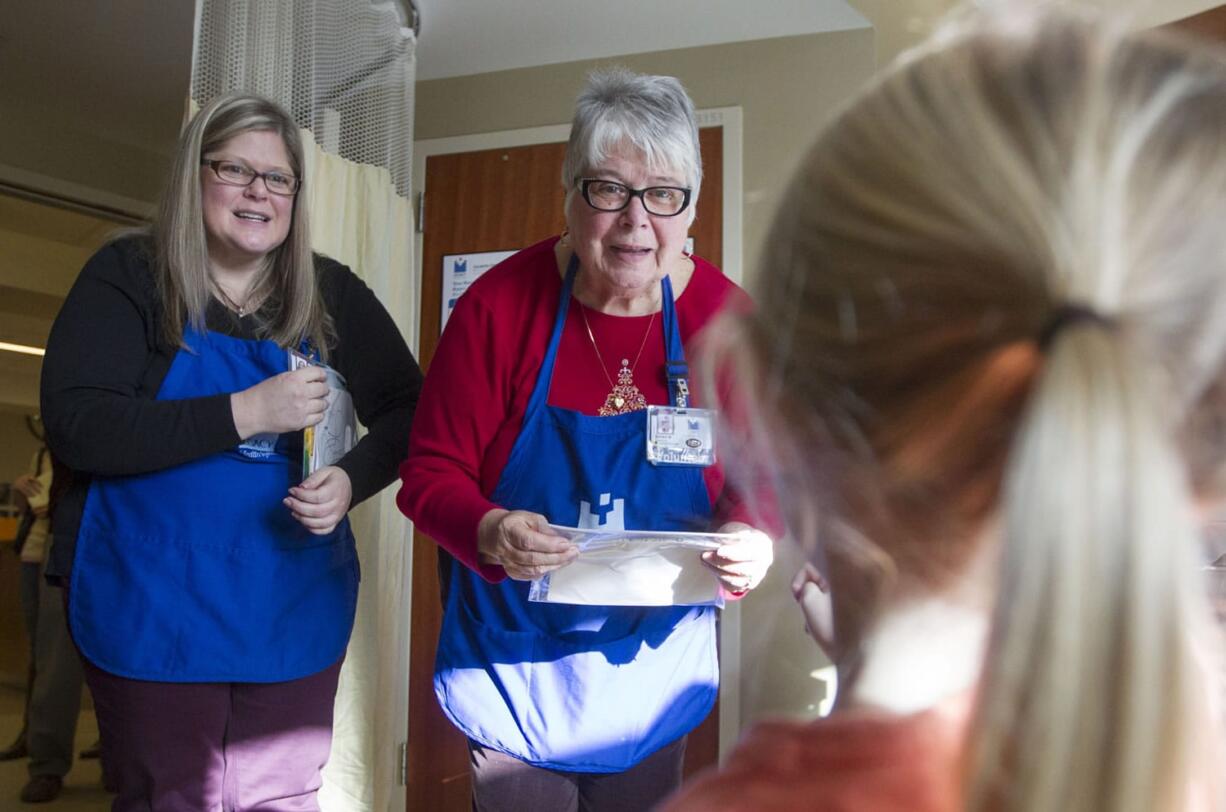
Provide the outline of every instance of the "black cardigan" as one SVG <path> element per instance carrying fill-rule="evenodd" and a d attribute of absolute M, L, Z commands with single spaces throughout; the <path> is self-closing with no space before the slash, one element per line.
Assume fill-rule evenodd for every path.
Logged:
<path fill-rule="evenodd" d="M 54 580 L 69 576 L 88 487 L 93 476 L 121 476 L 160 470 L 228 449 L 241 442 L 234 424 L 228 394 L 178 400 L 154 400 L 179 348 L 167 345 L 160 332 L 161 306 L 151 268 L 146 239 L 122 238 L 103 247 L 87 263 L 69 293 L 50 333 L 41 379 L 41 412 L 51 449 L 73 472 L 72 481 L 56 509 L 47 575 Z M 329 364 L 344 376 L 366 434 L 338 464 L 351 479 L 354 506 L 391 483 L 406 452 L 410 426 L 423 375 L 390 316 L 369 288 L 344 265 L 316 254 L 315 267 L 323 301 L 338 334 L 329 348 Z M 254 318 L 240 319 L 214 300 L 205 315 L 208 330 L 253 339 Z"/>

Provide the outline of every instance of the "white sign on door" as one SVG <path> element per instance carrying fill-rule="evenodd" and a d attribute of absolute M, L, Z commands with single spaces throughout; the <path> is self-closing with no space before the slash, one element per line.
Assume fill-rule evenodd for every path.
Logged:
<path fill-rule="evenodd" d="M 445 326 L 458 299 L 473 282 L 496 264 L 516 253 L 516 250 L 443 255 L 443 265 L 440 333 Z"/>

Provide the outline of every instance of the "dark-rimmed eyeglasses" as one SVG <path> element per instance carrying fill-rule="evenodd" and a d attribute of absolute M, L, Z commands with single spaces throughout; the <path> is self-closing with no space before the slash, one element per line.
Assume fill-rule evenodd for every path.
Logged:
<path fill-rule="evenodd" d="M 668 186 L 654 186 L 641 189 L 635 189 L 616 181 L 596 178 L 581 178 L 578 182 L 582 196 L 589 206 L 599 211 L 614 212 L 623 210 L 628 206 L 632 198 L 638 197 L 647 212 L 660 217 L 671 217 L 682 213 L 690 203 L 691 188 Z"/>
<path fill-rule="evenodd" d="M 301 188 L 301 182 L 299 178 L 279 171 L 259 172 L 241 163 L 227 160 L 202 159 L 201 165 L 210 167 L 219 180 L 228 185 L 245 187 L 251 185 L 257 179 L 263 179 L 265 187 L 269 193 L 284 196 L 292 196 Z"/>

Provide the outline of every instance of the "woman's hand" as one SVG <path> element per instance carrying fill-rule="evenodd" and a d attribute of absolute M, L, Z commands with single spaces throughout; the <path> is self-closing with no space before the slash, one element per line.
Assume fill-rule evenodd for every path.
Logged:
<path fill-rule="evenodd" d="M 29 474 L 22 474 L 12 483 L 15 490 L 27 499 L 33 498 L 41 492 L 43 488 L 42 484 L 37 477 Z"/>
<path fill-rule="evenodd" d="M 743 594 L 756 587 L 763 579 L 773 560 L 773 541 L 765 533 L 741 522 L 731 522 L 721 527 L 719 533 L 737 533 L 737 539 L 715 550 L 702 553 L 703 562 L 715 572 L 724 588 L 730 592 Z"/>
<path fill-rule="evenodd" d="M 807 562 L 796 574 L 791 584 L 793 595 L 799 605 L 805 620 L 806 630 L 828 657 L 833 660 L 835 651 L 834 642 L 833 609 L 828 584 L 813 564 Z"/>
<path fill-rule="evenodd" d="M 328 466 L 319 469 L 297 486 L 290 488 L 288 497 L 283 500 L 295 519 L 314 535 L 325 535 L 333 531 L 349 510 L 352 499 L 352 488 L 348 473 L 336 466 Z"/>
<path fill-rule="evenodd" d="M 311 365 L 271 377 L 254 386 L 231 395 L 231 408 L 236 429 L 242 440 L 263 433 L 282 433 L 296 431 L 319 423 L 326 409 L 328 389 L 326 382 L 326 372 L 323 367 Z"/>
<path fill-rule="evenodd" d="M 573 561 L 578 555 L 578 548 L 568 540 L 552 533 L 545 516 L 525 511 L 510 511 L 495 508 L 483 516 L 478 527 L 478 550 L 482 563 L 501 565 L 509 578 L 517 580 L 534 580 Z"/>

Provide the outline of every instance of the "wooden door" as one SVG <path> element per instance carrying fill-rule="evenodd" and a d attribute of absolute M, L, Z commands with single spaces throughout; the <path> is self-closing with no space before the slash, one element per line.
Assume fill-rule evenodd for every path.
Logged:
<path fill-rule="evenodd" d="M 427 370 L 440 335 L 443 256 L 524 248 L 564 229 L 563 192 L 559 177 L 566 144 L 555 143 L 427 157 L 423 224 L 420 363 Z M 407 794 L 409 812 L 462 812 L 471 808 L 468 756 L 464 738 L 444 716 L 433 693 L 432 674 L 442 613 L 435 543 L 415 531 L 413 545 Z M 696 219 L 690 230 L 696 253 L 720 267 L 722 260 L 722 128 L 715 127 L 699 130 L 705 176 Z M 718 753 L 718 713 L 716 709 L 690 737 L 686 763 L 687 772 L 715 763 Z"/>

